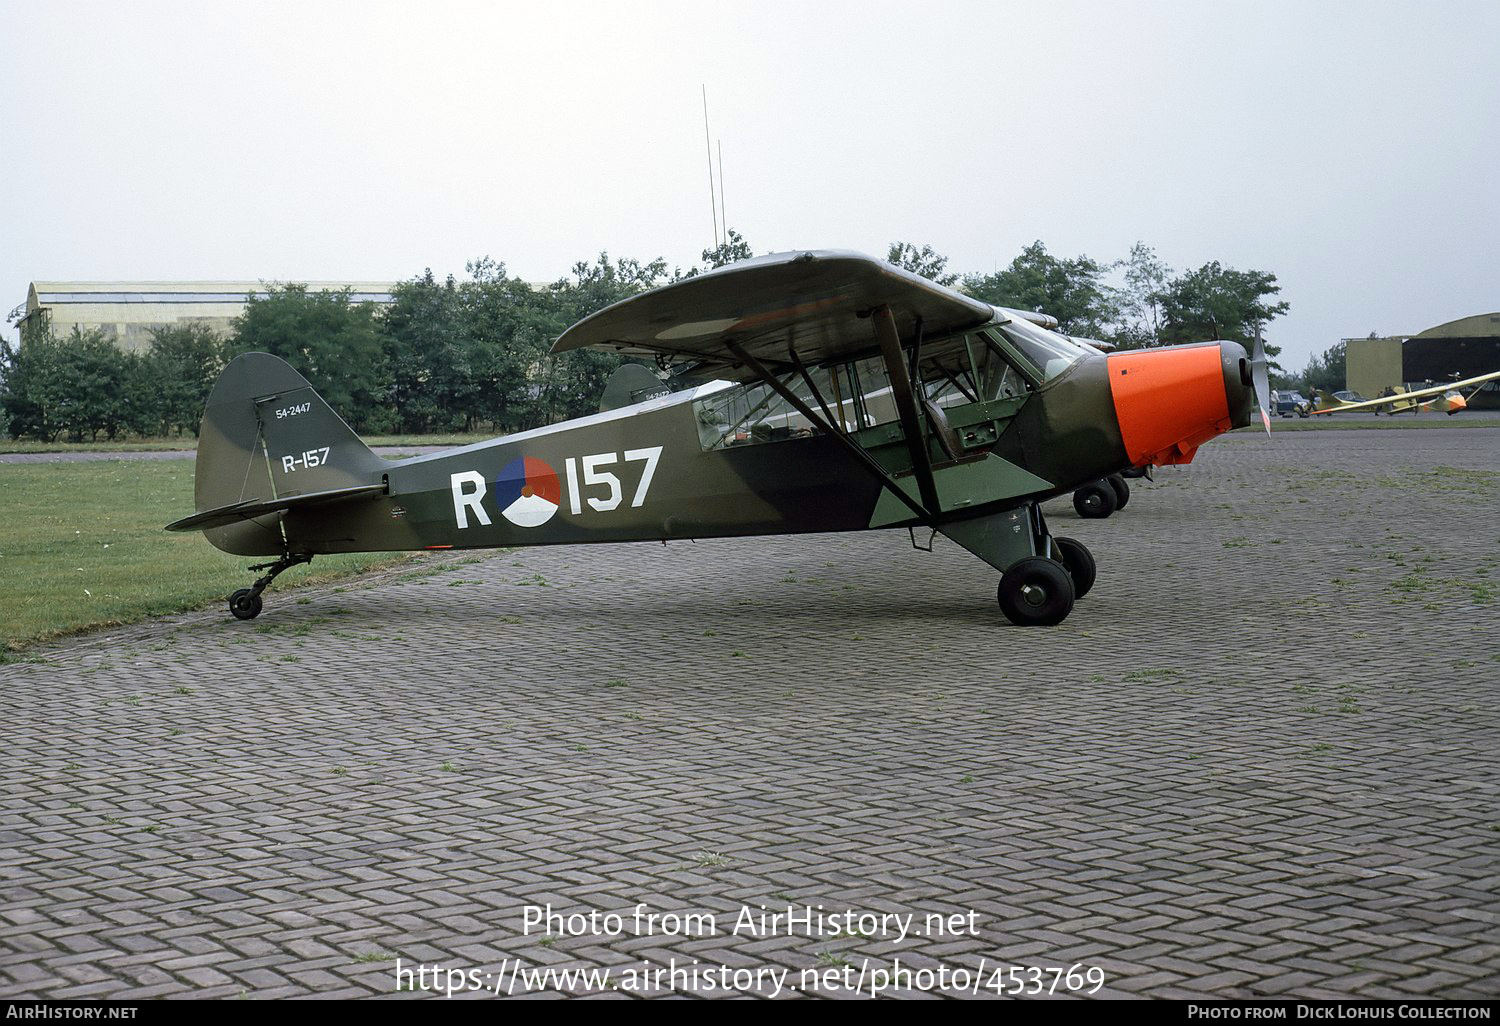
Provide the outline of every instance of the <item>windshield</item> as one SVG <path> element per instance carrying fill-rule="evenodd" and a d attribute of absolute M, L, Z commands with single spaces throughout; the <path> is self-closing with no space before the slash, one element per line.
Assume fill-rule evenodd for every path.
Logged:
<path fill-rule="evenodd" d="M 1060 375 L 1085 355 L 1088 350 L 1062 336 L 1016 317 L 997 329 L 1040 370 L 1044 381 Z"/>

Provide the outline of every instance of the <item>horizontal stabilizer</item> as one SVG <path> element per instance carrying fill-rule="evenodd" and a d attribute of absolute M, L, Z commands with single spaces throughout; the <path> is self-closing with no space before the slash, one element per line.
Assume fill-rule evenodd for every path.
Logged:
<path fill-rule="evenodd" d="M 269 500 L 251 499 L 196 513 L 167 525 L 166 530 L 180 532 L 212 529 L 275 513 L 310 507 L 373 498 L 386 492 L 385 484 L 373 484 L 294 495 Z"/>

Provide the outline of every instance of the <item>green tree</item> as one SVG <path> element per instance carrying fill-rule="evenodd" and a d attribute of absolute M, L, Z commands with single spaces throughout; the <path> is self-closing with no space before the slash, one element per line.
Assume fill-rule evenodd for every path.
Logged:
<path fill-rule="evenodd" d="M 62 344 L 58 369 L 67 384 L 68 401 L 64 423 L 69 439 L 76 442 L 97 440 L 102 431 L 110 441 L 125 431 L 141 429 L 144 425 L 142 405 L 144 398 L 140 391 L 143 379 L 138 370 L 139 357 L 123 351 L 99 329 L 84 330 L 75 326 Z"/>
<path fill-rule="evenodd" d="M 1347 342 L 1341 341 L 1322 352 L 1311 357 L 1301 376 L 1301 385 L 1310 390 L 1321 390 L 1332 392 L 1345 389 L 1347 377 L 1346 369 Z"/>
<path fill-rule="evenodd" d="M 1161 297 L 1173 272 L 1171 268 L 1158 258 L 1152 248 L 1139 241 L 1132 246 L 1129 256 L 1122 263 L 1124 270 L 1124 288 L 1120 291 L 1118 305 L 1119 323 L 1111 338 L 1119 348 L 1126 349 L 1156 345 L 1161 336 L 1162 324 Z"/>
<path fill-rule="evenodd" d="M 265 297 L 251 295 L 243 313 L 233 321 L 232 352 L 268 352 L 286 360 L 311 381 L 325 400 L 358 430 L 383 427 L 389 424 L 387 377 L 383 365 L 383 339 L 371 305 L 352 301 L 349 289 L 334 291 L 311 291 L 303 284 L 267 285 Z"/>
<path fill-rule="evenodd" d="M 1241 271 L 1224 267 L 1216 260 L 1194 271 L 1184 272 L 1171 279 L 1158 295 L 1161 311 L 1161 340 L 1168 343 L 1192 342 L 1213 339 L 1234 340 L 1250 348 L 1257 324 L 1263 327 L 1290 308 L 1286 301 L 1270 301 L 1281 291 L 1274 274 L 1255 270 Z M 1273 358 L 1280 353 L 1280 348 L 1266 344 L 1267 355 Z M 1272 360 L 1269 368 L 1283 374 L 1285 370 Z"/>
<path fill-rule="evenodd" d="M 120 373 L 117 400 L 112 416 L 105 426 L 107 437 L 112 440 L 124 434 L 151 436 L 163 433 L 160 403 L 165 389 L 170 387 L 160 376 L 148 353 L 124 352 Z M 193 428 L 197 427 L 207 395 L 206 390 L 190 415 Z M 184 406 L 181 412 L 188 414 Z"/>
<path fill-rule="evenodd" d="M 224 365 L 226 347 L 223 339 L 204 324 L 184 323 L 152 329 L 149 347 L 141 362 L 143 371 L 154 384 L 154 395 L 140 417 L 144 432 L 165 434 L 170 431 L 198 433 L 202 414 L 209 394 Z"/>
<path fill-rule="evenodd" d="M 505 265 L 486 256 L 467 265 L 471 279 L 460 287 L 463 323 L 458 364 L 464 379 L 454 401 L 470 416 L 469 427 L 476 420 L 489 423 L 502 432 L 522 430 L 548 422 L 538 383 L 551 334 L 546 293 L 533 291 L 526 282 L 508 275 Z"/>
<path fill-rule="evenodd" d="M 666 262 L 660 258 L 647 262 L 627 258 L 612 263 L 607 253 L 601 253 L 596 263 L 580 262 L 573 267 L 573 280 L 560 280 L 547 291 L 552 316 L 548 338 L 557 336 L 571 324 L 624 299 L 669 282 Z M 545 357 L 542 368 L 540 395 L 549 420 L 565 419 L 595 412 L 610 375 L 626 360 L 620 355 L 583 350 Z M 740 254 L 727 262 L 750 257 L 749 246 L 731 229 L 731 243 Z M 695 271 L 675 278 L 692 277 Z M 712 251 L 703 254 L 707 263 Z"/>
<path fill-rule="evenodd" d="M 940 285 L 952 286 L 959 282 L 959 274 L 947 272 L 948 258 L 936 252 L 928 245 L 924 245 L 918 249 L 914 244 L 898 241 L 891 244 L 886 255 L 887 262 L 931 280 Z"/>
<path fill-rule="evenodd" d="M 1290 309 L 1287 301 L 1269 302 L 1280 290 L 1274 274 L 1254 270 L 1242 271 L 1224 267 L 1216 260 L 1196 270 L 1183 273 L 1171 279 L 1159 294 L 1161 309 L 1161 338 L 1171 342 L 1187 342 L 1218 338 L 1250 343 L 1257 323 L 1263 326 Z"/>
<path fill-rule="evenodd" d="M 1109 268 L 1086 256 L 1062 260 L 1051 255 L 1041 241 L 1034 241 L 1008 267 L 990 275 L 967 275 L 963 280 L 965 290 L 974 297 L 994 305 L 1047 313 L 1056 318 L 1062 332 L 1085 337 L 1102 337 L 1116 320 L 1117 303 L 1114 291 L 1102 280 Z"/>
<path fill-rule="evenodd" d="M 702 251 L 702 260 L 708 269 L 718 268 L 739 261 L 749 259 L 754 255 L 751 248 L 739 232 L 732 228 L 727 228 L 725 240 L 714 249 Z"/>
<path fill-rule="evenodd" d="M 392 287 L 393 302 L 385 310 L 383 321 L 388 394 L 398 430 L 412 432 L 453 429 L 468 426 L 473 414 L 466 411 L 474 389 L 468 378 L 468 336 L 464 305 L 465 295 L 451 274 L 444 282 L 437 282 L 429 268 L 422 275 Z"/>
<path fill-rule="evenodd" d="M 97 440 L 101 432 L 110 439 L 145 426 L 150 382 L 140 370 L 140 357 L 122 351 L 100 330 L 74 327 L 66 338 L 60 339 L 45 329 L 29 331 L 18 350 L 7 353 L 6 402 L 8 429 L 15 438 L 24 435 L 51 442 L 63 434 L 71 441 Z"/>
<path fill-rule="evenodd" d="M 31 438 L 48 442 L 54 441 L 63 430 L 63 417 L 67 383 L 60 372 L 61 344 L 50 332 L 33 325 L 23 326 L 21 341 L 16 346 L 0 338 L 0 409 L 3 413 L 7 433 L 12 438 Z"/>

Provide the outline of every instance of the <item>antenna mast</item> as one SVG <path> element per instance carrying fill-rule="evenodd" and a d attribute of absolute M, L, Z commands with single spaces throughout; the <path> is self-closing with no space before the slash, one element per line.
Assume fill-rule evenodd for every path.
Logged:
<path fill-rule="evenodd" d="M 705 140 L 708 159 L 710 193 L 714 235 L 715 249 L 719 248 L 719 223 L 717 201 L 715 194 L 713 158 L 713 152 L 709 129 L 709 123 L 706 93 L 706 84 L 702 84 L 705 128 Z"/>

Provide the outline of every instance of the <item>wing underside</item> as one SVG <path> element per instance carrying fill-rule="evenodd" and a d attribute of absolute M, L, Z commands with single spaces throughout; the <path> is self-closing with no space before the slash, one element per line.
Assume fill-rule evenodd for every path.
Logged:
<path fill-rule="evenodd" d="M 883 261 L 842 250 L 776 254 L 744 261 L 624 300 L 573 325 L 554 343 L 554 354 L 587 347 L 694 362 L 735 378 L 747 376 L 730 347 L 730 342 L 765 365 L 786 365 L 791 347 L 809 366 L 875 351 L 876 345 L 869 316 L 877 308 L 888 307 L 902 338 L 914 336 L 919 321 L 924 336 L 935 337 L 975 327 L 994 318 L 995 308 Z"/>

